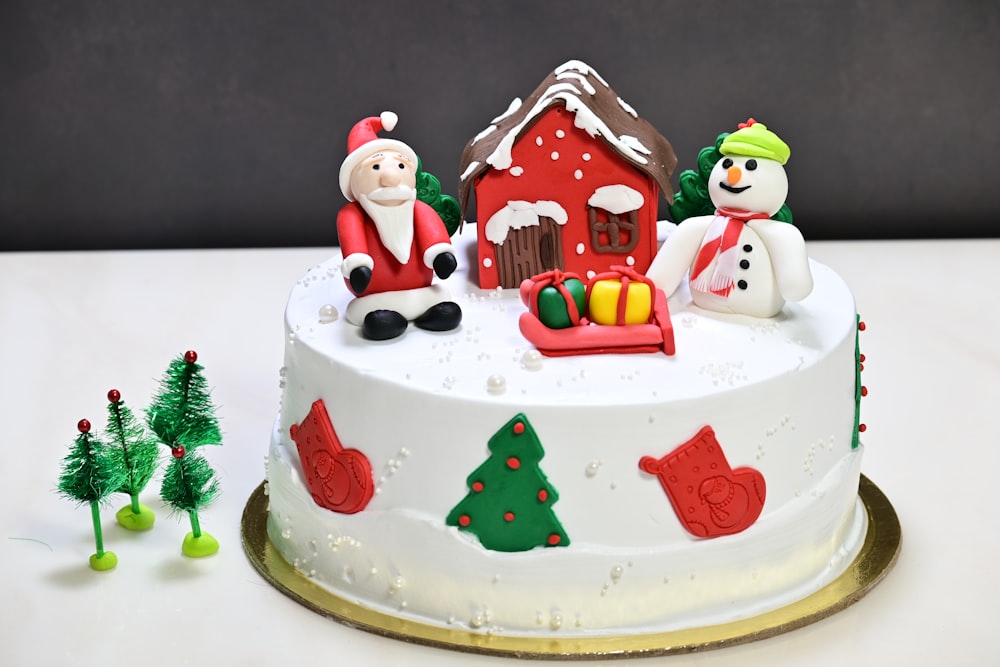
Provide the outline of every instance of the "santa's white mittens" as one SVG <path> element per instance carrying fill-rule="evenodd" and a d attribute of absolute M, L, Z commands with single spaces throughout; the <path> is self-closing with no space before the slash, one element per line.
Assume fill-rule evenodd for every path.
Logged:
<path fill-rule="evenodd" d="M 433 263 L 435 259 L 439 254 L 447 252 L 454 254 L 457 252 L 451 243 L 438 243 L 429 247 L 423 254 L 423 262 L 426 267 L 433 268 Z"/>
<path fill-rule="evenodd" d="M 341 267 L 341 273 L 345 276 L 349 276 L 354 269 L 361 267 L 372 269 L 374 266 L 373 258 L 369 255 L 364 253 L 353 253 L 344 258 Z"/>

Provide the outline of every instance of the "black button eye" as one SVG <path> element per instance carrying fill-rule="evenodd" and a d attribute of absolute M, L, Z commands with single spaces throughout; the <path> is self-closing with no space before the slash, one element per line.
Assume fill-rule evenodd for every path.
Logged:
<path fill-rule="evenodd" d="M 733 160 L 729 158 L 725 158 L 722 163 L 722 167 L 726 169 L 730 168 L 733 164 Z"/>
<path fill-rule="evenodd" d="M 745 164 L 746 169 L 750 171 L 752 171 L 756 169 L 758 165 L 755 159 L 749 159 Z"/>
<path fill-rule="evenodd" d="M 373 171 L 377 171 L 380 169 L 380 165 L 377 163 L 375 164 L 373 164 L 372 167 Z"/>
<path fill-rule="evenodd" d="M 398 168 L 402 170 L 405 169 L 405 165 L 402 163 L 398 163 Z"/>

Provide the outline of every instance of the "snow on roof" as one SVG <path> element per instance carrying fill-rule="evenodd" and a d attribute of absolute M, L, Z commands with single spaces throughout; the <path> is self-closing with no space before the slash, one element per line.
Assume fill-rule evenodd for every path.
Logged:
<path fill-rule="evenodd" d="M 589 66 L 578 60 L 571 60 L 556 68 L 523 103 L 518 98 L 483 131 L 476 135 L 466 146 L 461 159 L 460 205 L 464 213 L 472 186 L 479 176 L 491 168 L 503 171 L 512 167 L 512 149 L 536 121 L 553 106 L 562 106 L 572 113 L 574 125 L 592 137 L 601 139 L 620 157 L 654 179 L 668 201 L 672 201 L 671 175 L 677 160 L 669 141 L 644 120 L 608 86 L 607 82 Z"/>
<path fill-rule="evenodd" d="M 530 202 L 522 200 L 513 200 L 507 202 L 506 206 L 497 211 L 486 223 L 484 231 L 486 238 L 493 243 L 500 245 L 504 243 L 510 230 L 515 230 L 530 226 L 538 226 L 540 217 L 548 217 L 558 224 L 563 226 L 568 220 L 568 216 L 564 208 L 558 202 L 547 200 L 541 200 L 534 202 Z"/>

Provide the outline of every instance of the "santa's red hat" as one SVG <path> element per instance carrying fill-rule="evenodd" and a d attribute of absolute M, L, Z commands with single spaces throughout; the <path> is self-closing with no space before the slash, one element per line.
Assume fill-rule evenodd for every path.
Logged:
<path fill-rule="evenodd" d="M 386 111 L 377 116 L 369 117 L 358 122 L 352 129 L 348 137 L 348 154 L 340 169 L 339 182 L 343 195 L 350 201 L 356 200 L 350 190 L 350 178 L 353 171 L 358 164 L 373 154 L 380 151 L 391 151 L 401 154 L 411 161 L 415 170 L 418 162 L 416 153 L 406 144 L 397 140 L 377 137 L 379 131 L 392 131 L 396 125 L 398 117 L 394 112 Z"/>

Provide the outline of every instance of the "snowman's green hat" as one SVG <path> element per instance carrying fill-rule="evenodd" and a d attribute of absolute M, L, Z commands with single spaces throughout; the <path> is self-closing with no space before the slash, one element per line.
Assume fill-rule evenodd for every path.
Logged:
<path fill-rule="evenodd" d="M 740 123 L 737 131 L 726 136 L 719 148 L 721 154 L 727 156 L 731 155 L 772 159 L 783 165 L 787 162 L 790 156 L 790 148 L 775 133 L 767 129 L 765 125 L 751 118 L 745 123 Z"/>

